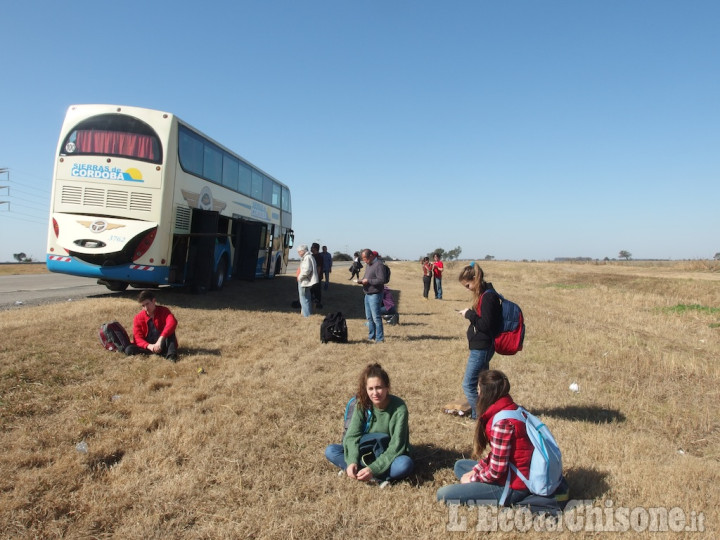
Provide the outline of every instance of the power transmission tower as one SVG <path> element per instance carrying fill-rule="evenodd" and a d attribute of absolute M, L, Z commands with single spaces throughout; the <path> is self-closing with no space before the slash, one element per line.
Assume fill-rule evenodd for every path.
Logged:
<path fill-rule="evenodd" d="M 4 181 L 9 183 L 10 177 L 10 168 L 0 168 L 0 176 L 5 175 L 6 177 Z M 7 196 L 9 196 L 9 192 L 10 186 L 8 185 L 0 185 L 0 190 L 7 189 Z M 10 207 L 10 200 L 0 200 L 0 206 L 4 204 L 8 204 L 8 211 Z"/>

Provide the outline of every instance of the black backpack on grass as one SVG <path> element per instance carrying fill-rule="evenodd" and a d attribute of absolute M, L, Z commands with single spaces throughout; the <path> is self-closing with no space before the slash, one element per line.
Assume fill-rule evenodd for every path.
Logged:
<path fill-rule="evenodd" d="M 348 336 L 346 320 L 341 311 L 327 314 L 321 325 L 320 332 L 321 343 L 333 342 L 348 343 Z"/>

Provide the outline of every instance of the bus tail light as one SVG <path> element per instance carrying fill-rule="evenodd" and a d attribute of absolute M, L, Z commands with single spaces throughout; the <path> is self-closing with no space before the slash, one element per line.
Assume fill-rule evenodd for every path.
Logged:
<path fill-rule="evenodd" d="M 53 230 L 56 237 L 57 239 L 59 236 L 59 226 L 56 219 L 54 218 L 53 217 L 52 222 Z"/>
<path fill-rule="evenodd" d="M 133 260 L 134 262 L 145 254 L 152 244 L 155 238 L 157 232 L 157 228 L 154 228 L 147 233 L 140 241 L 137 246 L 134 253 Z"/>

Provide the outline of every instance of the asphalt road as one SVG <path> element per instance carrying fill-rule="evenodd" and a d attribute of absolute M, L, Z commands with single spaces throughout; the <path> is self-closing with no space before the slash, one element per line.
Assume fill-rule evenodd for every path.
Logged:
<path fill-rule="evenodd" d="M 112 294 L 105 286 L 97 285 L 95 279 L 85 278 L 54 273 L 45 273 L 41 274 L 15 275 L 0 276 L 0 311 L 30 305 L 36 305 L 69 301 L 96 296 Z"/>
<path fill-rule="evenodd" d="M 0 310 L 19 308 L 26 306 L 65 302 L 86 298 L 119 294 L 109 291 L 104 285 L 97 285 L 95 278 L 87 278 L 55 273 L 43 273 L 41 274 L 15 275 L 0 276 Z M 294 276 L 298 265 L 298 261 L 290 260 L 286 273 Z M 346 262 L 339 262 L 334 264 L 334 268 L 344 268 L 350 265 Z"/>

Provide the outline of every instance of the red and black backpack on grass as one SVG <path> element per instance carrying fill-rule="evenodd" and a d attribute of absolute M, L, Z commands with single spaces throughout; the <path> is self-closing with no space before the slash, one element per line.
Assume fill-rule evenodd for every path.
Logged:
<path fill-rule="evenodd" d="M 101 325 L 99 332 L 100 341 L 104 348 L 110 351 L 115 351 L 124 352 L 127 346 L 131 344 L 128 334 L 122 325 L 117 320 Z"/>

